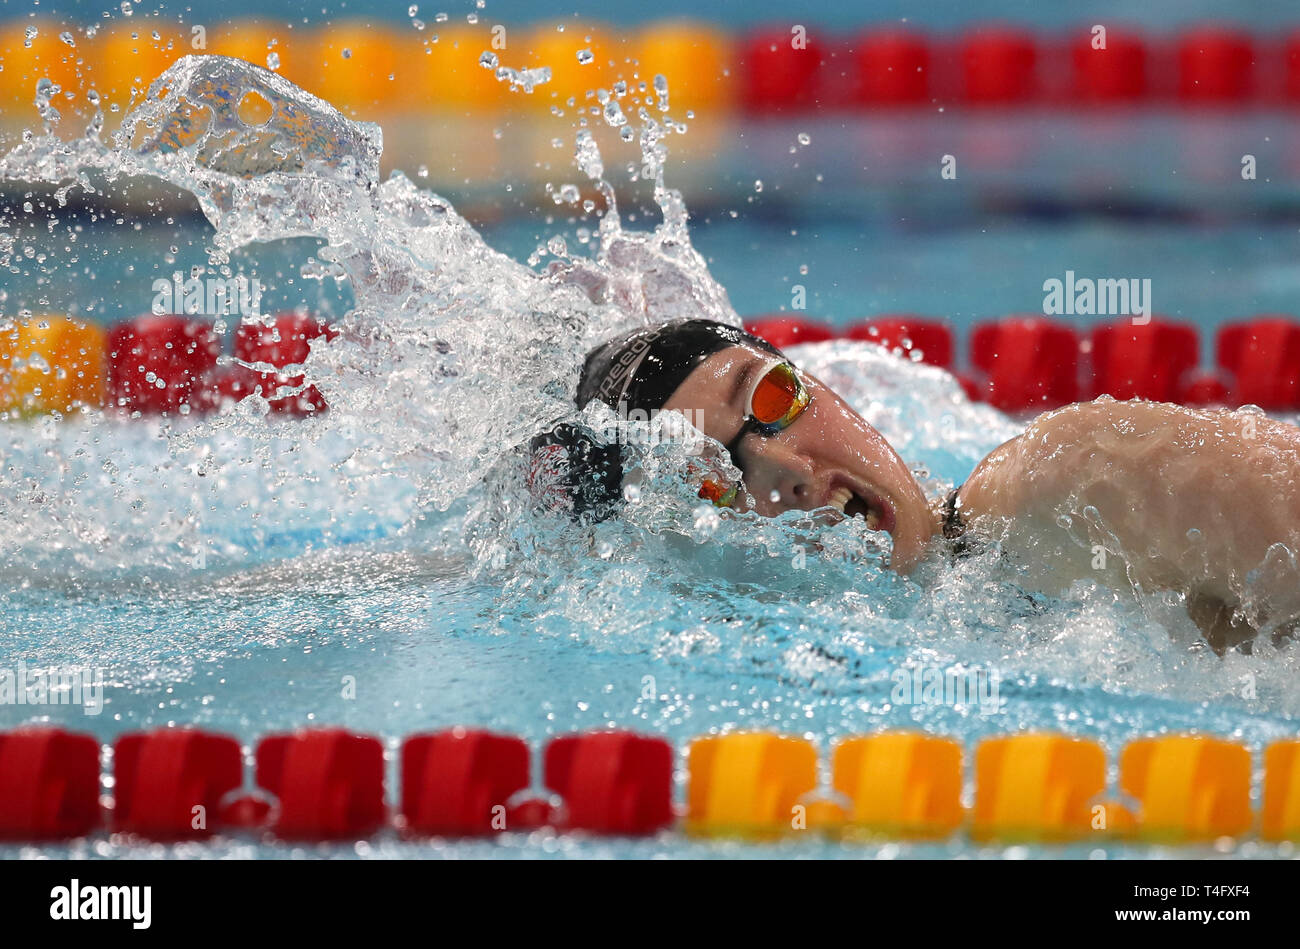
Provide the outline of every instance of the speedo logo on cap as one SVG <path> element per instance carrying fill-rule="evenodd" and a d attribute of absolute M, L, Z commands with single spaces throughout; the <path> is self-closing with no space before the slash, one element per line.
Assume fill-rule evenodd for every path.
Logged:
<path fill-rule="evenodd" d="M 610 369 L 600 384 L 599 391 L 604 401 L 620 400 L 632 377 L 650 349 L 652 343 L 658 336 L 658 332 L 636 340 Z"/>

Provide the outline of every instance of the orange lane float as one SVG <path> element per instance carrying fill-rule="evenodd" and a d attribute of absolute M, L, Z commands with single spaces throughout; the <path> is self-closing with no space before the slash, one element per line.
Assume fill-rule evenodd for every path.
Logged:
<path fill-rule="evenodd" d="M 83 50 L 89 42 L 81 30 L 71 30 L 51 20 L 7 20 L 0 23 L 0 62 L 3 66 L 3 80 L 0 84 L 0 116 L 29 128 L 40 128 L 40 120 L 35 106 L 38 82 L 45 77 L 59 87 L 60 94 L 51 101 L 60 112 L 66 113 L 70 105 L 84 101 L 84 94 L 90 84 Z M 66 97 L 67 92 L 73 94 L 72 104 Z"/>
<path fill-rule="evenodd" d="M 642 96 L 655 96 L 655 76 L 666 76 L 670 115 L 685 121 L 687 111 L 718 113 L 730 107 L 738 96 L 738 78 L 735 73 L 735 44 L 727 34 L 706 24 L 681 20 L 652 23 L 640 30 L 633 43 L 637 80 L 628 75 L 629 84 L 637 92 L 641 82 L 646 86 Z M 649 107 L 650 114 L 657 114 L 656 107 Z"/>
<path fill-rule="evenodd" d="M 1099 797 L 1105 788 L 1105 753 L 1097 742 L 1052 734 L 1028 734 L 986 739 L 976 748 L 976 792 L 971 835 L 978 840 L 1032 840 L 1065 841 L 1083 838 L 1094 832 Z"/>
<path fill-rule="evenodd" d="M 1265 750 L 1265 781 L 1261 817 L 1260 836 L 1267 840 L 1300 840 L 1300 740 L 1274 742 Z"/>
<path fill-rule="evenodd" d="M 318 29 L 304 44 L 304 52 L 293 71 L 300 78 L 294 80 L 345 113 L 365 119 L 400 110 L 417 100 L 420 94 L 423 65 L 418 41 L 412 36 L 379 22 L 343 21 Z"/>
<path fill-rule="evenodd" d="M 298 47 L 302 44 L 288 25 L 250 20 L 237 21 L 217 27 L 206 37 L 206 48 L 193 52 L 235 57 L 276 72 L 292 80 L 302 72 L 298 59 Z"/>
<path fill-rule="evenodd" d="M 1198 840 L 1241 835 L 1251 827 L 1253 817 L 1250 805 L 1251 763 L 1249 751 L 1237 743 L 1201 736 L 1172 736 L 1132 741 L 1121 753 L 1121 788 L 1140 803 L 1138 831 L 1143 837 L 1179 840 Z"/>
<path fill-rule="evenodd" d="M 517 46 L 511 42 L 499 55 L 502 63 L 516 69 L 549 67 L 550 79 L 534 88 L 532 95 L 518 94 L 510 96 L 510 106 L 523 109 L 559 107 L 567 112 L 571 108 L 588 109 L 600 106 L 595 95 L 602 89 L 623 106 L 629 106 L 633 100 L 620 100 L 613 96 L 613 86 L 618 79 L 630 77 L 631 69 L 625 62 L 624 44 L 605 28 L 593 24 L 565 23 L 562 31 L 551 25 L 538 27 L 526 32 Z M 489 76 L 494 74 L 488 70 L 482 70 Z"/>
<path fill-rule="evenodd" d="M 105 26 L 90 43 L 87 55 L 92 62 L 92 81 L 103 105 L 106 127 L 114 127 L 132 104 L 143 99 L 151 83 L 179 58 L 192 53 L 202 52 L 191 47 L 189 40 L 166 25 L 154 21 L 126 22 Z"/>
<path fill-rule="evenodd" d="M 689 756 L 688 827 L 693 833 L 773 835 L 791 831 L 797 816 L 794 808 L 817 785 L 817 754 L 811 743 L 804 739 L 763 732 L 754 732 L 697 738 L 690 746 Z"/>
<path fill-rule="evenodd" d="M 835 789 L 845 795 L 852 805 L 848 820 L 856 826 L 885 835 L 909 838 L 945 837 L 957 830 L 965 819 L 960 800 L 962 781 L 962 755 L 960 745 L 954 740 L 917 733 L 891 732 L 871 736 L 850 738 L 838 743 L 833 756 L 833 782 Z"/>
<path fill-rule="evenodd" d="M 499 57 L 510 58 L 509 34 L 505 36 L 506 50 L 500 50 L 493 47 L 494 37 L 485 26 L 440 26 L 436 32 L 436 40 L 425 33 L 421 34 L 421 44 L 411 56 L 418 57 L 416 65 L 420 97 L 425 110 L 435 113 L 448 112 L 472 115 L 484 112 L 496 112 L 506 107 L 511 99 L 507 84 L 498 80 L 494 70 L 483 65 L 480 58 L 484 52 L 493 52 Z"/>
<path fill-rule="evenodd" d="M 40 316 L 0 325 L 0 412 L 29 416 L 54 412 L 66 414 L 82 407 L 99 408 L 105 403 L 106 337 L 99 327 L 60 316 Z"/>

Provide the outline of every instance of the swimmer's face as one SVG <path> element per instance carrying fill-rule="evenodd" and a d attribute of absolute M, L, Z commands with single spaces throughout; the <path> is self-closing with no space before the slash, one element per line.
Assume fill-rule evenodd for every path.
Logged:
<path fill-rule="evenodd" d="M 831 390 L 807 373 L 798 373 L 812 400 L 787 428 L 768 436 L 755 431 L 741 432 L 751 412 L 750 400 L 758 379 L 777 361 L 770 353 L 742 344 L 713 354 L 687 377 L 663 408 L 687 412 L 704 434 L 733 449 L 733 461 L 744 473 L 744 486 L 760 515 L 773 516 L 788 510 L 809 510 L 831 507 L 849 516 L 863 517 L 871 528 L 888 531 L 893 537 L 893 568 L 905 572 L 917 563 L 934 529 L 933 518 L 921 490 L 905 464 L 884 438 Z"/>

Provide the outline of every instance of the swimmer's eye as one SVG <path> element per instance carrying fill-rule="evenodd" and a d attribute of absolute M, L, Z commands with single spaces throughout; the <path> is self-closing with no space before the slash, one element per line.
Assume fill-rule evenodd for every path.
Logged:
<path fill-rule="evenodd" d="M 810 404 L 811 397 L 795 369 L 789 362 L 779 362 L 770 366 L 757 380 L 748 400 L 749 412 L 739 432 L 727 448 L 734 462 L 739 464 L 737 450 L 740 440 L 751 431 L 768 437 L 789 427 Z M 718 507 L 732 507 L 738 493 L 738 485 L 726 487 L 713 480 L 705 480 L 699 492 L 699 497 L 709 500 Z"/>
<path fill-rule="evenodd" d="M 758 380 L 749 399 L 750 410 L 745 427 L 740 434 L 751 429 L 766 435 L 774 434 L 787 428 L 809 405 L 810 397 L 805 386 L 792 365 L 787 362 L 779 362 L 770 367 Z"/>

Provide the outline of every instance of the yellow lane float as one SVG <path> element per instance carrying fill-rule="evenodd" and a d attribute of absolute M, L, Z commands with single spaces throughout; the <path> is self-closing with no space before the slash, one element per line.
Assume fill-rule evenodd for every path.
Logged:
<path fill-rule="evenodd" d="M 0 324 L 0 411 L 27 416 L 56 412 L 69 413 L 81 407 L 102 407 L 105 399 L 105 332 L 98 327 L 60 316 L 51 315 Z"/>
<path fill-rule="evenodd" d="M 755 732 L 698 738 L 690 746 L 688 763 L 689 779 L 687 827 L 694 833 L 723 834 L 727 833 L 769 835 L 792 831 L 799 816 L 795 806 L 817 786 L 817 754 L 811 743 L 804 739 L 771 733 Z"/>

